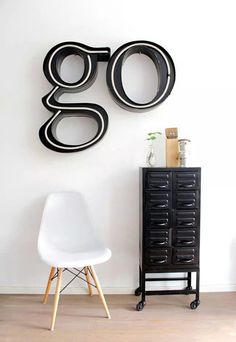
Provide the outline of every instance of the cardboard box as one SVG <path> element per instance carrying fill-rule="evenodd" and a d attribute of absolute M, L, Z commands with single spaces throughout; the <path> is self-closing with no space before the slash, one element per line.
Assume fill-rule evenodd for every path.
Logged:
<path fill-rule="evenodd" d="M 179 166 L 178 159 L 178 129 L 176 128 L 167 128 L 165 129 L 166 139 L 166 166 L 169 167 L 177 167 Z"/>

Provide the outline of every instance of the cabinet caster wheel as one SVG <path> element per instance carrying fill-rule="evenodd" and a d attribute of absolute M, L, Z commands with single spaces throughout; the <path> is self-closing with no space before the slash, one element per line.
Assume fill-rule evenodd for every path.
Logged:
<path fill-rule="evenodd" d="M 142 311 L 145 305 L 145 303 L 141 301 L 136 305 L 136 310 L 138 311 Z"/>
<path fill-rule="evenodd" d="M 191 302 L 190 307 L 193 311 L 194 310 L 200 305 L 200 301 L 198 300 L 193 300 L 195 301 Z"/>
<path fill-rule="evenodd" d="M 141 294 L 141 289 L 139 286 L 135 291 L 135 296 L 140 296 Z"/>

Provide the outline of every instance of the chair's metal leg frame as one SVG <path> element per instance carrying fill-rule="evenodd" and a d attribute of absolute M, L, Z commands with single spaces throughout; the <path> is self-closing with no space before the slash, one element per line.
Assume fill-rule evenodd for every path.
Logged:
<path fill-rule="evenodd" d="M 44 298 L 44 303 L 46 303 L 49 291 L 51 286 L 51 282 L 55 279 L 58 278 L 57 282 L 56 291 L 54 299 L 54 305 L 53 316 L 51 326 L 51 330 L 54 330 L 57 308 L 58 306 L 59 296 L 62 292 L 65 289 L 72 283 L 75 278 L 78 278 L 84 281 L 88 284 L 89 290 L 89 294 L 91 295 L 92 294 L 92 290 L 91 286 L 92 286 L 97 289 L 99 295 L 101 299 L 105 309 L 108 318 L 110 318 L 110 314 L 99 282 L 94 269 L 93 266 L 88 266 L 83 268 L 81 269 L 83 270 L 79 270 L 76 268 L 72 268 L 78 272 L 78 273 L 73 272 L 71 269 L 65 268 L 57 268 L 56 272 L 55 273 L 51 278 L 49 277 L 48 283 Z M 62 277 L 62 273 L 65 271 L 69 271 L 68 272 L 74 275 L 74 276 L 60 291 Z M 89 273 L 95 284 L 92 284 L 89 280 L 88 282 L 89 277 Z M 56 268 L 51 268 L 50 276 L 52 275 L 55 269 Z M 86 279 L 82 278 L 80 274 L 84 275 Z"/>
<path fill-rule="evenodd" d="M 57 267 L 57 270 L 54 275 L 51 279 L 51 281 L 55 279 L 57 277 L 58 277 L 59 270 Z M 63 272 L 67 269 L 63 269 L 63 271 L 61 272 Z"/>
<path fill-rule="evenodd" d="M 78 278 L 82 280 L 88 284 L 89 285 L 95 287 L 93 288 L 97 288 L 97 286 L 88 281 L 85 272 L 82 271 L 84 271 L 86 267 L 85 267 L 81 270 L 76 269 L 78 268 L 72 268 L 74 269 L 78 272 L 77 274 L 70 270 L 71 269 L 65 268 L 64 268 L 62 272 L 67 271 L 75 276 L 64 286 L 60 292 L 61 293 L 72 283 L 75 278 Z M 57 270 L 51 279 L 51 281 L 58 277 L 58 268 Z M 78 275 L 83 274 L 86 278 L 86 279 L 85 279 Z M 87 267 L 88 270 L 92 277 L 92 275 L 90 271 L 89 267 Z"/>

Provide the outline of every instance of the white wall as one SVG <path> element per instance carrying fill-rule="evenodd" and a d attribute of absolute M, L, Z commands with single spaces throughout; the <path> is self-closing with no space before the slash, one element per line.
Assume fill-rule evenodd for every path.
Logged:
<path fill-rule="evenodd" d="M 236 231 L 234 209 L 235 176 L 234 172 L 235 152 L 235 140 L 234 136 L 236 60 L 234 1 L 180 1 L 110 1 L 46 0 L 34 1 L 30 0 L 12 1 L 2 0 L 0 6 L 1 44 L 1 83 L 0 104 L 1 116 L 0 135 L 1 181 L 0 270 L 0 292 L 40 292 L 46 281 L 48 269 L 39 259 L 36 248 L 37 237 L 44 200 L 49 192 L 61 190 L 77 190 L 85 194 L 92 218 L 100 235 L 113 252 L 111 261 L 97 267 L 105 292 L 128 293 L 136 287 L 138 276 L 138 167 L 145 164 L 146 146 L 145 138 L 147 132 L 177 126 L 181 136 L 192 139 L 192 166 L 202 166 L 202 191 L 201 282 L 202 290 L 236 290 Z M 73 96 L 79 101 L 96 102 L 107 110 L 110 120 L 109 128 L 103 140 L 90 149 L 75 154 L 59 154 L 46 149 L 38 140 L 38 129 L 51 116 L 41 103 L 41 98 L 52 88 L 42 73 L 42 62 L 48 50 L 59 42 L 73 40 L 93 46 L 110 46 L 113 53 L 121 44 L 138 39 L 144 39 L 158 43 L 167 49 L 174 59 L 177 73 L 176 83 L 171 95 L 162 105 L 147 113 L 132 113 L 119 108 L 109 95 L 105 81 L 106 63 L 100 65 L 97 82 L 88 91 Z M 145 84 L 134 91 L 145 95 Z M 145 70 L 151 70 L 148 64 Z"/>

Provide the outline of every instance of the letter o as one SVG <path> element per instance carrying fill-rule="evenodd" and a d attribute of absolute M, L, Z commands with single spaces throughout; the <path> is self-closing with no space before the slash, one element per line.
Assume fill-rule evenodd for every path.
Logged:
<path fill-rule="evenodd" d="M 175 82 L 175 69 L 173 61 L 170 55 L 164 48 L 157 44 L 152 42 L 139 40 L 141 41 L 134 41 L 124 44 L 115 51 L 109 61 L 106 76 L 107 84 L 112 96 L 117 103 L 119 105 L 125 109 L 131 111 L 145 111 L 149 110 L 163 102 L 168 97 L 172 90 Z M 136 53 L 142 53 L 151 58 L 156 68 L 159 80 L 159 86 L 153 99 L 145 104 L 132 101 L 125 92 L 122 82 L 122 66 L 127 58 L 131 55 Z"/>

